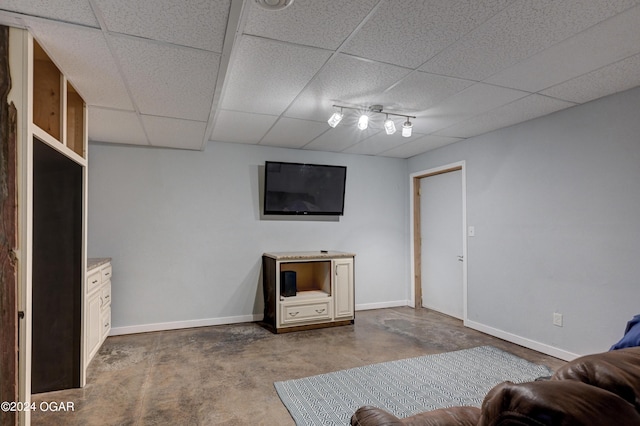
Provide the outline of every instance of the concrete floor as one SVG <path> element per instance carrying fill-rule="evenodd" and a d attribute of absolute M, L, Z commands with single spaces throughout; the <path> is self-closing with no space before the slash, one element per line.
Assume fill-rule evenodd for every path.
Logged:
<path fill-rule="evenodd" d="M 73 402 L 75 412 L 32 412 L 32 425 L 294 425 L 293 421 L 277 395 L 272 382 L 310 376 L 375 363 L 491 344 L 533 362 L 544 364 L 555 370 L 565 362 L 463 327 L 461 321 L 429 310 L 403 307 L 356 312 L 355 325 L 275 335 L 255 324 L 248 323 L 109 337 L 89 366 L 87 385 L 83 388 L 33 395 L 36 405 L 43 401 Z"/>

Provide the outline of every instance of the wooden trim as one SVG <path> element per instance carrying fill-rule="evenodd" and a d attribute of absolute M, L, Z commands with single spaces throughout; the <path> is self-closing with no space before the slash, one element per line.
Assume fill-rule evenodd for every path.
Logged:
<path fill-rule="evenodd" d="M 17 262 L 15 254 L 17 239 L 17 226 L 16 167 L 17 163 L 16 140 L 17 111 L 14 105 L 7 104 L 8 94 L 11 89 L 11 81 L 9 63 L 9 27 L 0 26 L 0 167 L 0 348 L 0 401 L 18 401 L 18 303 L 17 280 Z M 16 425 L 18 421 L 17 412 L 1 410 L 0 415 L 0 425 Z"/>
<path fill-rule="evenodd" d="M 420 218 L 421 214 L 420 201 L 420 177 L 413 177 L 413 197 L 414 199 L 413 208 L 414 236 L 413 234 L 414 244 L 414 284 L 415 290 L 414 307 L 419 309 L 422 305 L 422 290 L 421 283 L 422 279 L 421 272 L 422 247 L 421 240 L 421 222 Z"/>
<path fill-rule="evenodd" d="M 421 179 L 456 171 L 463 171 L 463 165 L 456 165 L 454 166 L 423 173 L 424 174 L 413 175 L 413 231 L 414 253 L 413 257 L 414 267 L 414 308 L 422 308 L 422 264 L 421 266 L 422 254 L 421 227 L 420 192 Z"/>

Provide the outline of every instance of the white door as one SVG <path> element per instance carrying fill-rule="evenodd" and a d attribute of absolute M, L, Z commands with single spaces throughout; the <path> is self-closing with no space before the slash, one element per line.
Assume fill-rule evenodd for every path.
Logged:
<path fill-rule="evenodd" d="M 420 180 L 420 224 L 422 245 L 421 250 L 421 270 L 422 306 L 463 320 L 463 233 L 462 174 L 461 169 L 448 172 L 426 177 Z"/>

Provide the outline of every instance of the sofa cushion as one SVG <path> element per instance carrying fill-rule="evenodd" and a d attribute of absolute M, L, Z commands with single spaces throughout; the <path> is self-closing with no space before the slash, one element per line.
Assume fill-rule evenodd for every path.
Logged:
<path fill-rule="evenodd" d="M 382 425 L 389 426 L 476 426 L 480 417 L 480 409 L 476 407 L 464 406 L 437 409 L 420 413 L 401 419 L 386 411 L 372 406 L 365 406 L 358 409 L 351 418 L 351 426 L 358 426 Z"/>
<path fill-rule="evenodd" d="M 517 384 L 506 382 L 499 384 L 488 393 L 483 402 L 481 417 L 477 425 L 488 426 L 517 425 L 537 426 L 548 425 L 559 426 L 582 425 L 599 425 L 636 426 L 640 424 L 640 415 L 631 404 L 615 394 L 604 389 L 574 380 L 550 380 Z"/>
<path fill-rule="evenodd" d="M 633 405 L 640 414 L 640 347 L 633 347 L 602 353 L 584 356 L 576 359 L 566 364 L 554 373 L 551 380 L 573 380 L 582 382 L 614 393 Z"/>

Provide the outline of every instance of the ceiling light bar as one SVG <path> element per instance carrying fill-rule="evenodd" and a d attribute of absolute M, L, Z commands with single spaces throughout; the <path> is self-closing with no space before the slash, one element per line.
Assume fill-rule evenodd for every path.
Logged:
<path fill-rule="evenodd" d="M 412 124 L 409 119 L 414 119 L 417 117 L 404 114 L 383 111 L 383 105 L 373 105 L 366 108 L 356 107 L 352 107 L 341 105 L 333 105 L 334 108 L 340 108 L 340 111 L 335 111 L 328 120 L 328 123 L 333 129 L 340 123 L 344 116 L 343 109 L 358 111 L 361 113 L 356 126 L 361 130 L 367 130 L 371 114 L 385 114 L 386 118 L 384 122 L 384 127 L 386 134 L 391 135 L 396 132 L 396 127 L 395 123 L 389 116 L 405 117 L 406 121 L 402 124 L 402 136 L 409 137 L 412 135 Z M 365 113 L 361 112 L 365 109 Z"/>

